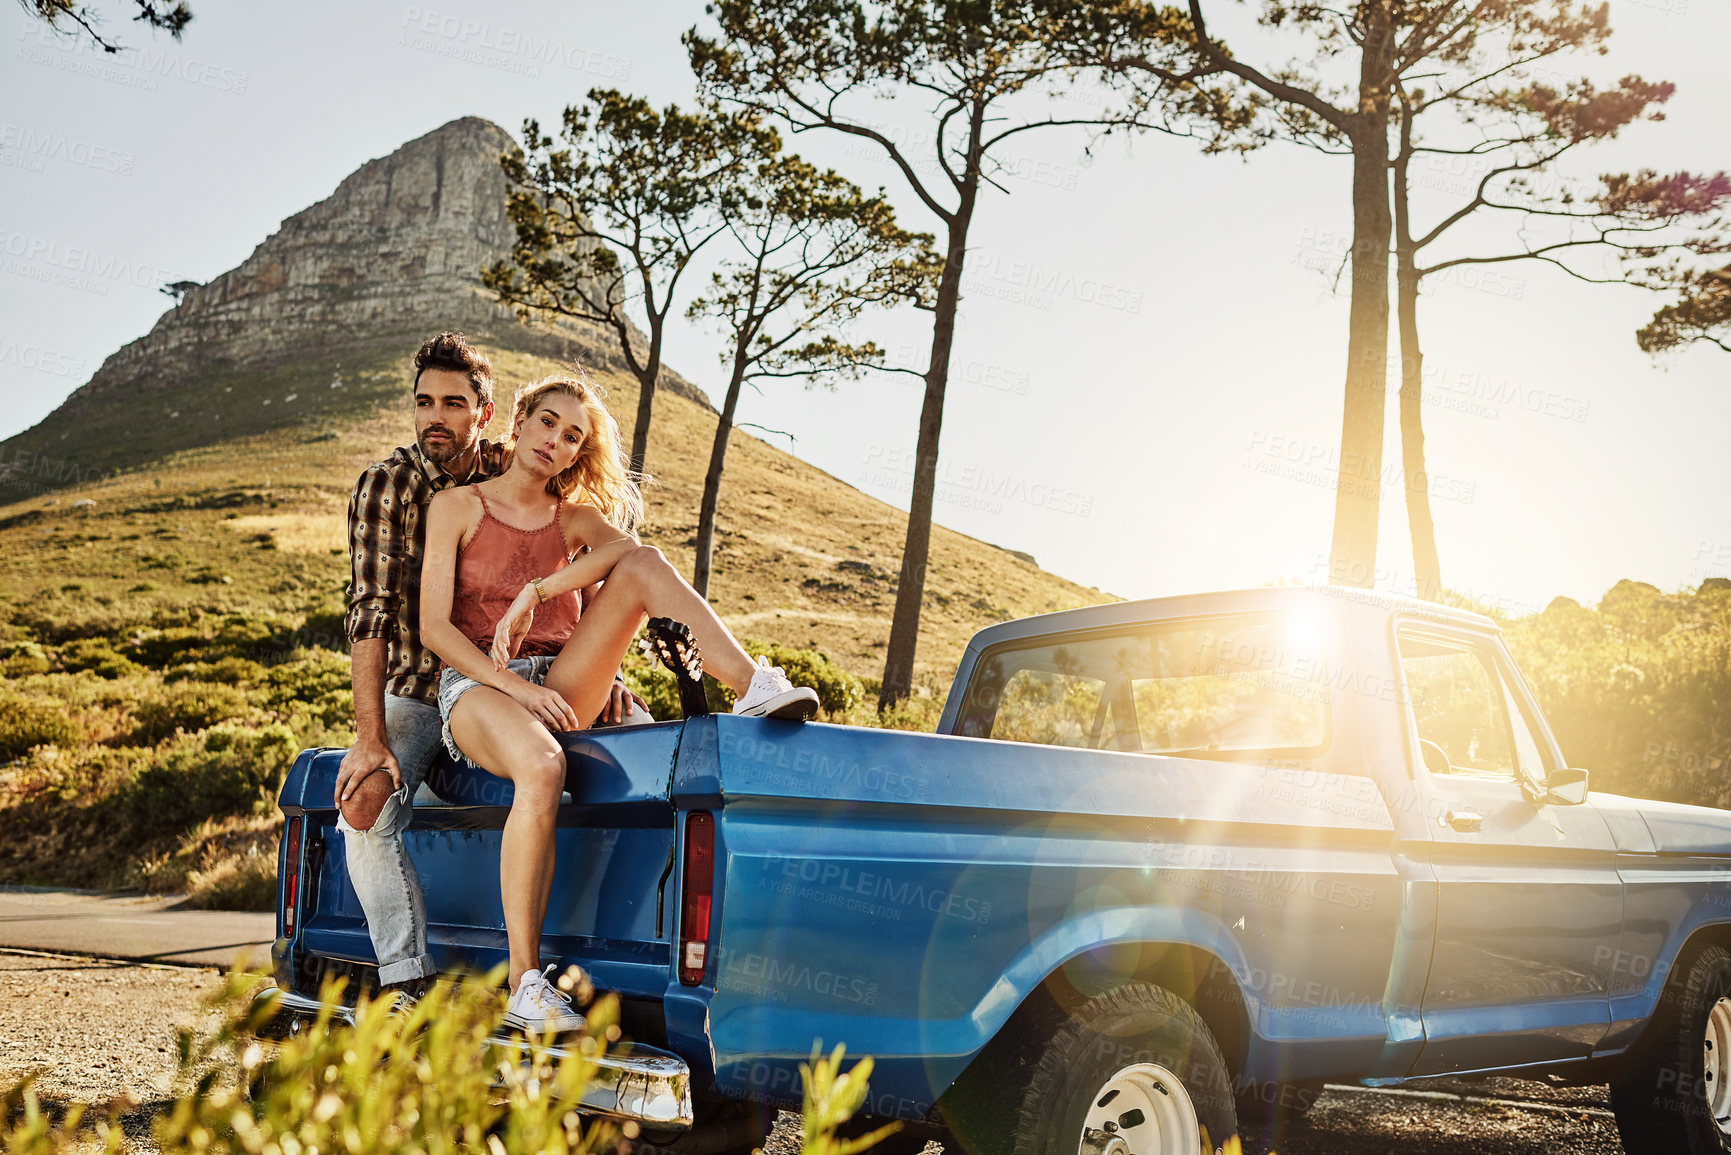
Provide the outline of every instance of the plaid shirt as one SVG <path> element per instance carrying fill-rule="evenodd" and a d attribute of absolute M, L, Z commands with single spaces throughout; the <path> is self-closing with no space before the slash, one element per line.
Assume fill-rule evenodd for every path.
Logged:
<path fill-rule="evenodd" d="M 360 476 L 347 512 L 352 571 L 344 629 L 350 642 L 376 637 L 388 640 L 385 693 L 434 704 L 441 662 L 421 641 L 419 625 L 420 578 L 426 538 L 426 511 L 434 494 L 453 485 L 468 484 L 498 475 L 503 464 L 503 446 L 481 439 L 472 472 L 459 480 L 425 457 L 418 445 L 397 448 L 389 459 L 369 467 Z"/>

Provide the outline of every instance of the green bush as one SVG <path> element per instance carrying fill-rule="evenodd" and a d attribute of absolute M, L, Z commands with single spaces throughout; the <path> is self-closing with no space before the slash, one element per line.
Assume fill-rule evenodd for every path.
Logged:
<path fill-rule="evenodd" d="M 842 668 L 821 651 L 746 640 L 742 645 L 750 655 L 767 657 L 771 665 L 782 667 L 793 683 L 813 688 L 819 695 L 820 708 L 831 718 L 841 718 L 855 711 L 862 701 L 862 686 L 859 679 Z M 658 663 L 644 658 L 634 646 L 623 664 L 627 686 L 645 701 L 652 715 L 659 720 L 679 719 L 682 715 L 673 673 Z M 704 684 L 707 703 L 713 712 L 725 712 L 731 708 L 735 695 L 713 677 L 705 676 Z"/>
<path fill-rule="evenodd" d="M 126 656 L 116 651 L 106 638 L 77 639 L 63 646 L 60 652 L 63 665 L 68 672 L 90 671 L 105 679 L 112 680 L 142 672 L 143 668 Z"/>
<path fill-rule="evenodd" d="M 353 705 L 350 664 L 346 655 L 322 649 L 304 652 L 305 657 L 277 665 L 264 673 L 262 701 L 267 707 L 286 715 L 305 714 L 326 727 L 347 724 L 352 717 Z"/>
<path fill-rule="evenodd" d="M 19 639 L 0 643 L 0 674 L 15 679 L 48 672 L 53 665 L 49 652 L 37 642 L 24 639 Z"/>
<path fill-rule="evenodd" d="M 172 682 L 191 680 L 241 686 L 256 685 L 264 679 L 266 671 L 262 665 L 249 659 L 233 656 L 228 656 L 212 661 L 192 662 L 168 668 L 164 673 L 165 680 Z"/>
<path fill-rule="evenodd" d="M 746 642 L 745 649 L 755 658 L 761 656 L 767 658 L 771 665 L 782 667 L 795 686 L 809 686 L 818 693 L 821 709 L 833 716 L 847 715 L 860 703 L 863 691 L 859 679 L 845 670 L 820 650 L 795 648 L 775 643 Z"/>
<path fill-rule="evenodd" d="M 678 720 L 682 715 L 675 681 L 672 673 L 659 665 L 640 661 L 634 663 L 628 657 L 623 670 L 627 687 L 643 699 L 651 715 L 659 721 Z"/>
<path fill-rule="evenodd" d="M 197 629 L 187 626 L 176 626 L 168 628 L 142 628 L 126 644 L 126 648 L 134 660 L 157 669 L 203 660 L 213 643 Z"/>
<path fill-rule="evenodd" d="M 159 760 L 140 769 L 114 803 L 134 830 L 154 835 L 184 829 L 210 818 L 253 812 L 276 789 L 300 747 L 293 732 L 285 725 L 275 723 L 256 728 L 218 724 L 165 750 Z"/>
<path fill-rule="evenodd" d="M 137 728 L 131 738 L 137 744 L 152 744 L 170 736 L 178 729 L 193 732 L 246 715 L 250 709 L 247 695 L 237 688 L 206 682 L 189 681 L 165 688 L 161 695 L 136 704 L 132 711 Z"/>
<path fill-rule="evenodd" d="M 1624 580 L 1607 592 L 1595 609 L 1558 597 L 1543 612 L 1507 624 L 1507 640 L 1540 702 L 1568 763 L 1592 770 L 1594 788 L 1644 797 L 1719 806 L 1731 806 L 1731 736 L 1723 722 L 1731 713 L 1731 591 L 1707 583 L 1695 591 L 1667 595 L 1648 584 Z"/>
<path fill-rule="evenodd" d="M 50 701 L 30 700 L 9 696 L 0 700 L 0 761 L 8 761 L 21 757 L 32 748 L 41 745 L 72 747 L 82 744 L 85 737 L 81 728 L 68 714 L 64 706 Z"/>
<path fill-rule="evenodd" d="M 188 881 L 188 893 L 180 908 L 264 912 L 274 911 L 276 902 L 277 860 L 275 855 L 261 852 L 255 847 L 247 852 L 212 858 L 190 874 Z"/>

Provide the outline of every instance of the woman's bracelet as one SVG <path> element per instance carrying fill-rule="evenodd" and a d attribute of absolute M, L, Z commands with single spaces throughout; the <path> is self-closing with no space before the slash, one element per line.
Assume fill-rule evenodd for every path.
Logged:
<path fill-rule="evenodd" d="M 530 580 L 530 584 L 533 588 L 537 596 L 539 604 L 545 604 L 547 599 L 541 585 L 541 580 L 538 576 Z"/>

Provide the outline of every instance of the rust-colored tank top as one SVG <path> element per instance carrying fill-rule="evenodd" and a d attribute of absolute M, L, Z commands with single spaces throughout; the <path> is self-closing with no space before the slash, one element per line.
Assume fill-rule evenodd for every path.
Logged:
<path fill-rule="evenodd" d="M 476 488 L 484 510 L 481 522 L 468 543 L 460 549 L 456 566 L 450 622 L 483 651 L 490 650 L 497 625 L 510 605 L 531 578 L 545 578 L 569 564 L 557 506 L 553 521 L 535 530 L 521 530 L 493 518 L 484 495 Z M 535 608 L 533 624 L 516 657 L 558 653 L 580 616 L 577 591 L 553 597 Z"/>

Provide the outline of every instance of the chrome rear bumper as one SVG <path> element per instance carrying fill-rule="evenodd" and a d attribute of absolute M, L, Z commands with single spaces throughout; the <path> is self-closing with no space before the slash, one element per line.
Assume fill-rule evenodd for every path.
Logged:
<path fill-rule="evenodd" d="M 678 1055 L 633 1043 L 627 1052 L 604 1054 L 596 1058 L 597 1072 L 579 1104 L 582 1111 L 636 1121 L 657 1132 L 682 1131 L 691 1128 L 694 1120 L 688 1066 Z M 315 999 L 268 985 L 254 999 L 278 1001 L 278 1008 L 263 1032 L 267 1037 L 282 1039 L 298 1034 L 304 1023 L 316 1017 L 324 1007 Z M 353 1023 L 352 1009 L 344 1006 L 332 1007 L 332 1017 Z M 521 1040 L 500 1033 L 491 1037 L 489 1043 L 508 1047 Z M 547 1049 L 551 1058 L 558 1059 L 568 1053 L 555 1045 Z"/>

